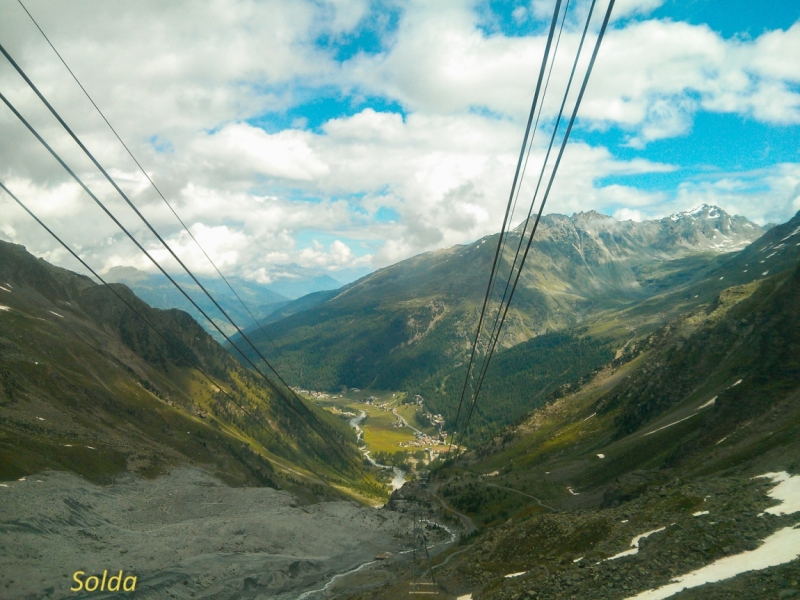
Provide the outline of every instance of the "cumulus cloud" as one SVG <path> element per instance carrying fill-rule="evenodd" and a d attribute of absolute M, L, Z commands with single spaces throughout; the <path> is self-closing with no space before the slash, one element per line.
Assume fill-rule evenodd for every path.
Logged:
<path fill-rule="evenodd" d="M 103 2 L 48 3 L 31 0 L 29 8 L 214 260 L 227 271 L 263 281 L 292 276 L 291 265 L 333 272 L 367 265 L 382 266 L 423 251 L 469 241 L 500 228 L 545 40 L 543 33 L 516 36 L 482 30 L 474 1 L 407 2 L 397 12 L 397 24 L 377 32 L 378 47 L 337 60 L 335 45 L 353 40 L 388 7 L 365 0 L 221 0 L 209 3 L 141 1 L 135 5 Z M 800 24 L 754 38 L 723 38 L 706 26 L 647 18 L 662 0 L 617 0 L 614 24 L 604 43 L 579 118 L 584 130 L 620 128 L 629 147 L 642 150 L 656 140 L 689 134 L 698 111 L 731 113 L 775 125 L 800 123 L 800 63 L 785 58 L 800 54 Z M 798 209 L 798 165 L 793 163 L 746 174 L 728 174 L 688 180 L 671 193 L 626 186 L 624 177 L 675 171 L 679 166 L 614 156 L 613 149 L 574 142 L 567 150 L 545 212 L 572 212 L 595 208 L 626 218 L 647 218 L 708 201 L 762 221 L 784 219 Z M 16 4 L 8 2 L 0 22 L 0 39 L 142 210 L 192 268 L 208 274 L 212 268 L 142 176 Z M 152 268 L 6 110 L 0 114 L 0 177 L 61 234 L 104 270 L 120 263 Z M 0 66 L 0 87 L 148 248 L 165 257 L 150 235 L 76 149 L 7 64 Z M 376 97 L 402 107 L 402 113 L 372 108 L 349 109 L 310 128 L 310 114 L 293 114 L 292 109 L 317 93 L 352 100 Z M 18 211 L 3 201 L 0 234 L 56 260 L 69 260 Z M 561 42 L 542 122 L 553 119 L 580 33 L 578 18 L 569 18 Z M 537 136 L 521 192 L 517 222 L 523 218 L 545 150 Z M 549 16 L 553 4 L 536 0 L 516 8 L 511 19 L 521 23 Z M 390 209 L 397 218 L 379 219 L 380 209 Z M 576 16 L 587 7 L 579 1 Z"/>
<path fill-rule="evenodd" d="M 327 249 L 318 241 L 314 240 L 312 246 L 304 249 L 300 252 L 298 261 L 301 266 L 323 268 L 329 270 L 333 270 L 344 267 L 355 267 L 369 265 L 372 257 L 368 255 L 356 257 L 349 246 L 340 240 L 335 240 Z"/>
<path fill-rule="evenodd" d="M 638 145 L 651 140 L 683 134 L 690 129 L 694 113 L 700 109 L 741 115 L 776 124 L 800 123 L 800 94 L 791 85 L 798 80 L 797 66 L 782 66 L 795 63 L 777 56 L 782 52 L 793 52 L 800 44 L 800 25 L 796 24 L 787 31 L 769 32 L 754 40 L 724 39 L 706 26 L 667 21 L 652 20 L 632 23 L 609 34 L 597 62 L 580 116 L 599 122 L 614 123 L 631 130 Z"/>
<path fill-rule="evenodd" d="M 285 179 L 307 181 L 327 175 L 329 167 L 316 157 L 307 142 L 309 135 L 305 132 L 290 129 L 271 135 L 261 129 L 238 123 L 225 126 L 222 130 L 211 134 L 200 134 L 192 143 L 191 151 L 195 157 L 205 161 L 206 170 L 218 170 L 220 176 L 251 179 L 254 174 Z"/>

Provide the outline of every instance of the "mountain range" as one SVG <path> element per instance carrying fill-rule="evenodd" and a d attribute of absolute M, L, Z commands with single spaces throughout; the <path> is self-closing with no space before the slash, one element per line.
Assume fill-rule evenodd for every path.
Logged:
<path fill-rule="evenodd" d="M 684 599 L 792 598 L 798 596 L 800 506 L 797 493 L 800 469 L 800 213 L 791 222 L 777 226 L 695 282 L 649 300 L 660 307 L 687 295 L 703 301 L 670 317 L 646 335 L 636 335 L 603 366 L 553 391 L 544 403 L 457 458 L 434 465 L 428 479 L 410 484 L 394 493 L 389 505 L 399 512 L 423 505 L 429 513 L 472 532 L 459 547 L 434 559 L 431 566 L 439 593 L 462 597 L 508 600 L 529 598 Z M 407 569 L 381 588 L 354 594 L 352 600 L 404 598 L 416 575 Z"/>
<path fill-rule="evenodd" d="M 249 334 L 259 348 L 293 372 L 298 384 L 314 389 L 333 390 L 346 387 L 407 390 L 429 396 L 439 412 L 452 417 L 452 400 L 439 402 L 435 390 L 449 394 L 449 387 L 458 387 L 458 364 L 463 364 L 470 348 L 498 239 L 497 233 L 468 244 L 419 255 L 373 273 L 338 290 L 307 299 L 305 309 L 292 312 L 292 302 L 281 308 L 288 316 L 265 325 L 267 336 L 253 328 Z M 596 316 L 632 307 L 702 279 L 731 256 L 766 233 L 764 229 L 742 217 L 729 215 L 716 206 L 703 206 L 656 221 L 620 221 L 593 211 L 566 216 L 554 214 L 543 216 L 510 310 L 499 346 L 506 350 L 529 342 L 547 344 L 547 336 L 585 326 Z M 580 351 L 583 367 L 569 368 L 553 385 L 558 385 L 608 360 L 608 347 L 631 336 L 622 324 L 592 343 L 591 357 Z M 506 250 L 500 262 L 500 275 L 508 274 L 512 251 Z M 513 250 L 519 241 L 521 224 L 509 235 L 507 248 Z M 704 300 L 704 296 L 679 302 L 681 309 Z M 656 321 L 639 325 L 641 333 L 658 325 Z M 495 289 L 492 298 L 496 302 L 503 289 Z M 650 312 L 666 314 L 664 306 Z M 520 413 L 506 415 L 513 419 Z"/>

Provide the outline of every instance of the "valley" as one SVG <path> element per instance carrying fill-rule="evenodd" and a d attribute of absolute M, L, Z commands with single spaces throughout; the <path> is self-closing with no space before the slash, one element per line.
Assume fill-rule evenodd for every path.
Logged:
<path fill-rule="evenodd" d="M 411 479 L 418 473 L 426 470 L 431 463 L 447 453 L 458 449 L 449 447 L 450 439 L 442 428 L 445 423 L 441 415 L 434 415 L 425 409 L 424 398 L 417 396 L 410 399 L 404 392 L 386 392 L 355 389 L 337 394 L 299 390 L 298 392 L 334 415 L 347 421 L 357 431 L 361 451 L 369 463 L 382 469 L 382 477 L 394 490 L 402 487 L 406 476 Z"/>
<path fill-rule="evenodd" d="M 549 395 L 609 362 L 632 337 L 646 335 L 688 309 L 710 301 L 724 288 L 758 278 L 761 272 L 748 268 L 738 252 L 765 233 L 763 229 L 741 217 L 729 215 L 717 207 L 704 205 L 657 221 L 621 222 L 593 211 L 568 216 L 555 214 L 544 217 L 532 247 L 532 265 L 524 271 L 500 341 L 501 352 L 493 359 L 502 365 L 487 373 L 487 392 L 493 399 L 493 410 L 478 407 L 467 445 L 481 441 L 495 429 L 510 424 L 547 399 Z M 431 412 L 441 414 L 452 432 L 476 321 L 498 236 L 492 235 L 468 244 L 418 256 L 378 271 L 334 292 L 320 292 L 299 311 L 247 333 L 260 350 L 294 372 L 297 385 L 330 392 L 345 388 L 396 390 L 424 397 Z M 784 246 L 768 259 L 777 269 L 786 268 L 798 255 L 796 246 Z M 521 225 L 509 237 L 512 247 L 519 238 Z M 532 386 L 538 390 L 533 403 L 526 393 Z M 490 300 L 496 303 L 503 291 L 496 289 Z M 507 258 L 501 260 L 501 273 L 507 266 Z"/>
<path fill-rule="evenodd" d="M 150 308 L 122 285 L 114 288 L 138 313 L 89 280 L 34 258 L 18 246 L 2 244 L 0 336 L 3 361 L 0 436 L 0 492 L 6 514 L 0 529 L 0 543 L 11 549 L 2 568 L 23 574 L 2 584 L 18 598 L 43 590 L 57 598 L 76 559 L 87 574 L 110 567 L 137 571 L 143 597 L 340 598 L 363 600 L 402 598 L 421 586 L 449 599 L 595 598 L 599 600 L 739 598 L 744 588 L 765 599 L 798 587 L 796 495 L 800 432 L 800 215 L 761 234 L 743 249 L 721 254 L 707 249 L 626 264 L 639 288 L 620 297 L 618 264 L 607 288 L 554 312 L 564 319 L 536 333 L 526 323 L 551 305 L 523 295 L 511 337 L 494 357 L 470 432 L 448 453 L 461 383 L 468 317 L 449 300 L 421 289 L 464 286 L 441 269 L 457 255 L 445 253 L 422 269 L 422 281 L 405 264 L 404 286 L 425 298 L 401 300 L 402 318 L 373 299 L 390 297 L 392 268 L 334 292 L 320 292 L 283 305 L 284 316 L 264 325 L 282 354 L 272 358 L 294 376 L 291 392 L 335 440 L 334 446 L 298 416 L 298 409 L 214 341 L 185 312 Z M 334 364 L 318 372 L 310 359 L 339 358 L 347 343 L 359 346 L 347 382 L 321 386 Z M 24 574 L 46 557 L 54 571 Z M 343 347 L 330 334 L 341 326 L 348 330 Z M 158 325 L 161 338 L 142 319 Z"/>
<path fill-rule="evenodd" d="M 796 2 L 544 1 L 217 0 L 196 2 L 11 0 L 0 4 L 0 563 L 0 600 L 575 600 L 800 600 L 800 60 L 800 13 Z"/>
<path fill-rule="evenodd" d="M 794 257 L 790 268 L 772 276 L 722 290 L 710 301 L 685 312 L 630 344 L 607 365 L 556 394 L 543 406 L 482 444 L 435 470 L 426 489 L 414 481 L 395 493 L 392 502 L 422 498 L 434 511 L 440 503 L 430 489 L 478 526 L 479 533 L 445 564 L 446 555 L 433 561 L 438 586 L 454 598 L 541 598 L 656 599 L 789 598 L 798 593 L 800 558 L 797 482 L 800 430 L 800 262 Z M 797 236 L 797 217 L 731 261 L 729 273 Z M 353 598 L 405 598 L 412 574 L 404 570 L 395 581 L 372 593 L 353 594 Z"/>

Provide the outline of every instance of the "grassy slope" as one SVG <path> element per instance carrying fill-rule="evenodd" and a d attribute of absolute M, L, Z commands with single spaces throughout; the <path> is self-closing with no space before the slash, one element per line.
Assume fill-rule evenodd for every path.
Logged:
<path fill-rule="evenodd" d="M 313 483 L 300 463 L 307 462 L 337 485 L 359 487 L 358 478 L 326 446 L 265 388 L 259 378 L 236 362 L 186 314 L 177 310 L 162 311 L 149 308 L 121 285 L 117 289 L 168 336 L 181 352 L 165 343 L 105 289 L 84 278 L 30 257 L 20 246 L 1 245 L 0 282 L 8 291 L 1 291 L 0 303 L 9 308 L 0 314 L 0 477 L 9 479 L 45 468 L 68 469 L 101 482 L 125 470 L 153 477 L 173 464 L 201 464 L 233 484 L 291 485 L 291 480 Z M 312 407 L 356 461 L 357 457 L 350 428 Z M 237 401 L 269 427 L 258 426 L 190 364 L 181 353 L 199 363 Z M 276 443 L 276 432 L 283 444 Z"/>
<path fill-rule="evenodd" d="M 497 241 L 496 234 L 470 244 L 420 255 L 376 272 L 348 286 L 330 300 L 269 325 L 268 334 L 301 373 L 300 385 L 317 389 L 336 389 L 340 386 L 382 389 L 410 389 L 440 377 L 465 358 L 471 343 Z M 654 231 L 638 234 L 630 224 L 620 224 L 620 232 L 597 232 L 595 221 L 552 215 L 544 218 L 505 325 L 501 347 L 510 347 L 547 332 L 575 326 L 590 313 L 605 309 L 622 307 L 699 276 L 712 267 L 715 260 L 713 253 L 686 258 L 671 266 L 645 267 L 646 262 L 659 264 L 687 253 L 687 249 L 674 241 L 661 240 Z M 253 333 L 263 351 L 273 352 L 268 341 Z M 508 260 L 503 259 L 499 272 L 508 272 Z M 511 247 L 519 238 L 511 236 Z M 498 298 L 504 290 L 494 290 Z"/>
<path fill-rule="evenodd" d="M 601 309 L 578 327 L 546 334 L 497 353 L 488 372 L 468 435 L 472 441 L 483 439 L 499 426 L 513 423 L 524 414 L 542 405 L 560 387 L 572 383 L 611 361 L 617 353 L 684 313 L 712 301 L 724 290 L 732 285 L 751 283 L 793 267 L 800 259 L 799 234 L 791 235 L 800 225 L 800 215 L 789 222 L 773 229 L 742 252 L 725 255 L 694 255 L 670 261 L 650 262 L 637 270 L 655 293 L 651 297 L 621 308 Z M 445 371 L 413 390 L 424 395 L 434 412 L 441 412 L 452 424 L 463 384 L 466 364 Z"/>
<path fill-rule="evenodd" d="M 437 572 L 437 581 L 454 596 L 471 592 L 474 598 L 559 597 L 569 590 L 565 597 L 626 598 L 723 557 L 754 549 L 775 530 L 797 524 L 797 517 L 756 518 L 772 501 L 764 494 L 773 484 L 752 477 L 777 470 L 800 471 L 800 264 L 792 270 L 724 290 L 710 302 L 684 314 L 638 342 L 584 385 L 532 413 L 525 421 L 468 454 L 463 462 L 439 468 L 430 485 L 455 509 L 469 515 L 482 530 L 473 543 Z M 675 598 L 772 598 L 798 578 L 797 562 L 682 594 Z M 644 543 L 638 556 L 604 563 L 600 561 L 629 548 L 632 536 L 662 527 L 667 531 Z M 405 591 L 401 583 L 358 598 L 401 598 Z M 400 498 L 426 498 L 426 490 L 411 485 L 399 492 Z M 506 579 L 506 573 L 525 572 L 525 577 Z M 711 517 L 693 516 L 699 511 L 710 511 Z M 700 409 L 714 397 L 713 405 Z"/>

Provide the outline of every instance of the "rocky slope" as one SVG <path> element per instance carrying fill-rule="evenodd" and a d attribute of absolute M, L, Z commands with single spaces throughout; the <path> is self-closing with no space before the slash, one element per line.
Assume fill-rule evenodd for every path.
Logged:
<path fill-rule="evenodd" d="M 292 486 L 288 477 L 321 488 L 306 466 L 346 486 L 363 487 L 350 461 L 358 456 L 352 433 L 341 423 L 312 408 L 332 438 L 343 447 L 341 456 L 299 419 L 294 409 L 280 399 L 251 371 L 241 366 L 184 311 L 151 309 L 124 286 L 115 287 L 169 342 L 158 335 L 106 288 L 76 274 L 34 258 L 20 246 L 0 242 L 0 479 L 11 480 L 45 469 L 70 470 L 100 483 L 124 472 L 153 477 L 180 463 L 205 467 L 232 484 Z M 207 380 L 198 368 L 209 374 L 214 382 Z"/>
<path fill-rule="evenodd" d="M 482 530 L 463 545 L 464 552 L 434 560 L 437 583 L 445 599 L 470 594 L 474 600 L 539 598 L 656 599 L 791 598 L 800 593 L 800 487 L 800 261 L 796 256 L 790 269 L 725 289 L 651 333 L 635 340 L 611 364 L 553 396 L 547 405 L 457 461 L 435 469 L 429 484 L 406 486 L 397 496 L 433 506 L 446 506 L 475 522 Z M 778 227 L 728 265 L 729 273 L 757 260 L 800 242 L 800 222 Z M 401 571 L 392 583 L 357 598 L 398 598 L 407 593 L 410 571 Z"/>
<path fill-rule="evenodd" d="M 302 593 L 324 587 L 336 574 L 356 568 L 382 552 L 396 552 L 406 545 L 409 521 L 396 513 L 383 512 L 341 500 L 309 504 L 288 492 L 262 487 L 230 487 L 197 468 L 180 468 L 154 480 L 122 475 L 111 485 L 97 486 L 69 473 L 48 472 L 0 486 L 0 548 L 0 596 L 5 599 L 39 599 L 131 597 L 148 599 L 179 598 L 296 600 Z M 81 570 L 85 578 L 107 572 L 138 577 L 133 594 L 72 593 L 74 572 Z"/>

